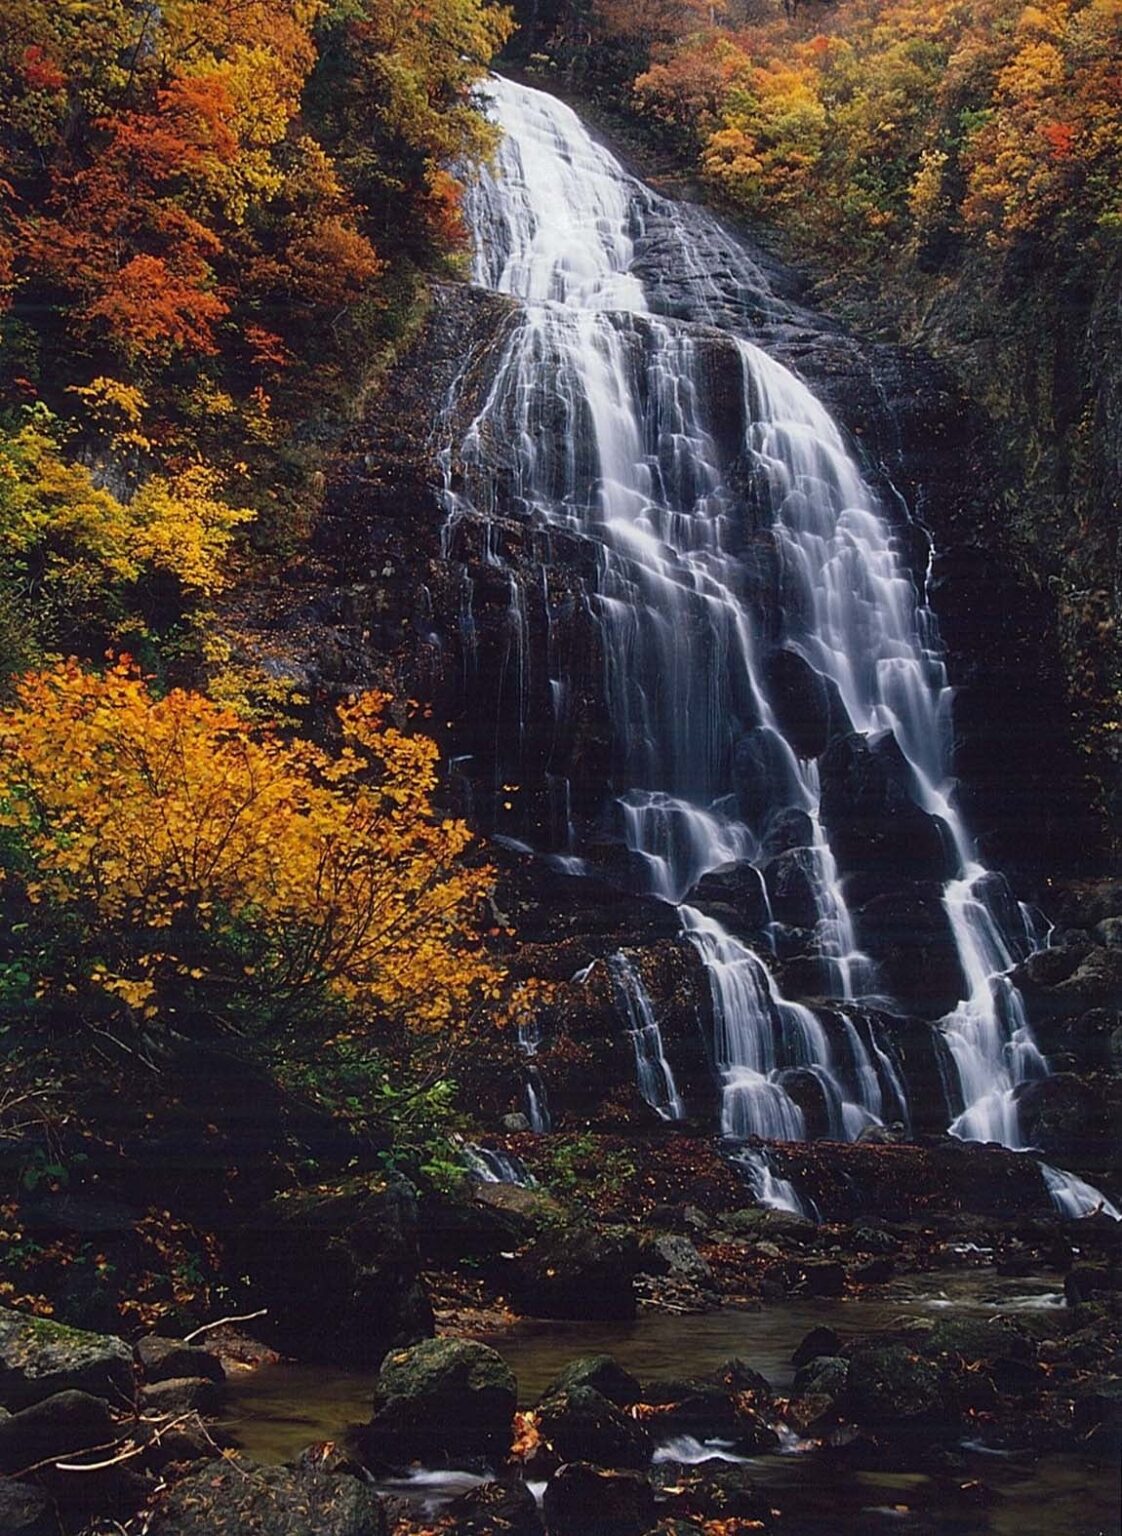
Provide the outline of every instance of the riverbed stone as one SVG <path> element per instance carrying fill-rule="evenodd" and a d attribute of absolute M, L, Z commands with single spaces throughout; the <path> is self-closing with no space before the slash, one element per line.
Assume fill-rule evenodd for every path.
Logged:
<path fill-rule="evenodd" d="M 145 1380 L 150 1384 L 171 1379 L 203 1378 L 222 1385 L 226 1379 L 226 1372 L 218 1357 L 206 1349 L 186 1344 L 176 1339 L 150 1335 L 139 1340 L 135 1347 L 136 1357 L 142 1368 Z"/>
<path fill-rule="evenodd" d="M 52 1320 L 34 1317 L 0 1308 L 0 1403 L 11 1409 L 20 1409 L 64 1391 L 73 1390 L 107 1398 L 122 1407 L 131 1400 L 134 1392 L 133 1353 L 122 1339 L 67 1327 Z"/>
<path fill-rule="evenodd" d="M 151 1536 L 314 1536 L 387 1536 L 388 1528 L 382 1502 L 372 1489 L 355 1477 L 295 1470 L 288 1467 L 265 1466 L 240 1458 L 193 1473 L 157 1496 L 147 1530 Z"/>
<path fill-rule="evenodd" d="M 867 1342 L 856 1345 L 849 1356 L 849 1366 L 843 1403 L 846 1414 L 860 1424 L 883 1434 L 894 1435 L 914 1430 L 939 1428 L 952 1434 L 957 1418 L 944 1373 L 933 1363 L 921 1357 L 904 1345 L 887 1342 Z"/>
<path fill-rule="evenodd" d="M 508 1480 L 504 1479 L 484 1483 L 468 1490 L 451 1501 L 445 1511 L 453 1536 L 541 1536 L 544 1528 L 533 1493 L 521 1479 Z"/>
<path fill-rule="evenodd" d="M 750 1470 L 745 1466 L 718 1458 L 711 1458 L 692 1466 L 673 1468 L 673 1484 L 663 1493 L 675 1515 L 698 1518 L 703 1521 L 770 1521 L 771 1500 L 766 1491 L 760 1488 Z"/>
<path fill-rule="evenodd" d="M 812 1329 L 805 1335 L 791 1356 L 791 1362 L 797 1369 L 820 1357 L 839 1355 L 841 1338 L 834 1329 L 824 1326 L 819 1326 Z"/>
<path fill-rule="evenodd" d="M 641 1392 L 639 1381 L 609 1354 L 579 1357 L 568 1364 L 544 1395 L 543 1400 L 572 1389 L 585 1387 L 594 1389 L 618 1407 L 628 1407 L 640 1400 Z"/>
<path fill-rule="evenodd" d="M 599 1466 L 642 1469 L 648 1465 L 654 1448 L 651 1435 L 641 1423 L 624 1412 L 599 1392 L 588 1386 L 575 1386 L 557 1393 L 539 1404 L 536 1414 L 539 1434 L 561 1462 L 586 1461 Z"/>
<path fill-rule="evenodd" d="M 505 1452 L 510 1443 L 513 1416 L 517 1403 L 517 1385 L 513 1372 L 496 1351 L 478 1342 L 438 1337 L 385 1356 L 375 1386 L 372 1421 L 360 1434 L 360 1443 L 387 1457 L 411 1459 L 429 1454 L 491 1454 Z"/>
<path fill-rule="evenodd" d="M 546 1487 L 543 1500 L 543 1512 L 548 1536 L 645 1536 L 656 1521 L 655 1493 L 648 1479 L 635 1472 L 605 1469 L 585 1463 L 570 1463 L 559 1468 Z"/>

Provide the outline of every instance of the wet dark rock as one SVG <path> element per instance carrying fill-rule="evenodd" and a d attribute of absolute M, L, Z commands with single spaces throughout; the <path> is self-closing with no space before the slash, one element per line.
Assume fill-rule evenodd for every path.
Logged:
<path fill-rule="evenodd" d="M 373 1175 L 348 1181 L 330 1189 L 291 1190 L 271 1201 L 237 1233 L 236 1254 L 270 1311 L 263 1325 L 272 1341 L 294 1352 L 340 1361 L 356 1369 L 375 1365 L 389 1348 L 425 1337 L 433 1330 L 432 1311 L 419 1277 L 416 1199 L 405 1181 Z"/>
<path fill-rule="evenodd" d="M 1079 1265 L 1069 1270 L 1064 1279 L 1064 1294 L 1069 1307 L 1104 1297 L 1108 1297 L 1122 1290 L 1122 1268 L 1102 1266 Z"/>
<path fill-rule="evenodd" d="M 798 1369 L 821 1357 L 834 1357 L 838 1355 L 841 1343 L 840 1337 L 832 1328 L 820 1326 L 812 1329 L 805 1335 L 791 1356 L 791 1362 Z"/>
<path fill-rule="evenodd" d="M 142 1368 L 145 1380 L 149 1384 L 177 1378 L 204 1378 L 222 1385 L 226 1379 L 226 1372 L 220 1360 L 208 1350 L 185 1344 L 178 1340 L 151 1335 L 139 1340 L 135 1347 L 136 1357 Z"/>
<path fill-rule="evenodd" d="M 801 1288 L 808 1295 L 818 1297 L 837 1297 L 843 1295 L 846 1287 L 846 1270 L 840 1262 L 829 1260 L 810 1260 L 801 1262 Z"/>
<path fill-rule="evenodd" d="M 634 1282 L 639 1262 L 637 1241 L 631 1232 L 620 1229 L 575 1225 L 544 1232 L 519 1254 L 506 1287 L 515 1308 L 529 1316 L 583 1319 L 632 1318 L 636 1309 Z"/>
<path fill-rule="evenodd" d="M 863 1286 L 886 1284 L 896 1272 L 896 1265 L 892 1259 L 884 1256 L 871 1259 L 854 1267 L 850 1273 L 850 1277 L 855 1284 Z"/>
<path fill-rule="evenodd" d="M 799 758 L 816 758 L 825 750 L 831 731 L 831 685 L 802 656 L 784 647 L 772 655 L 764 669 L 772 705 L 780 728 Z M 834 719 L 839 706 L 834 704 Z"/>
<path fill-rule="evenodd" d="M 804 1197 L 813 1200 L 825 1221 L 855 1221 L 875 1214 L 888 1221 L 905 1221 L 935 1209 L 954 1215 L 1017 1217 L 1048 1214 L 1051 1208 L 1035 1158 L 987 1144 L 963 1142 L 949 1136 L 920 1145 L 816 1144 L 768 1143 L 768 1155 L 777 1176 L 791 1180 Z"/>
<path fill-rule="evenodd" d="M 193 1412 L 205 1415 L 214 1414 L 220 1409 L 223 1399 L 222 1387 L 211 1378 L 168 1378 L 141 1388 L 140 1399 L 142 1411 L 172 1416 Z"/>
<path fill-rule="evenodd" d="M 541 1536 L 543 1525 L 533 1494 L 522 1480 L 496 1480 L 470 1489 L 449 1502 L 446 1512 L 454 1536 Z"/>
<path fill-rule="evenodd" d="M 105 1400 L 86 1392 L 69 1389 L 37 1401 L 0 1421 L 0 1471 L 10 1474 L 50 1459 L 78 1456 L 92 1448 L 109 1446 L 119 1437 L 115 1421 Z"/>
<path fill-rule="evenodd" d="M 793 1394 L 799 1397 L 815 1396 L 827 1398 L 834 1405 L 844 1396 L 849 1376 L 849 1360 L 837 1355 L 822 1355 L 808 1362 L 797 1371 L 793 1385 Z"/>
<path fill-rule="evenodd" d="M 862 873 L 941 882 L 955 874 L 957 859 L 945 825 L 919 807 L 919 790 L 911 767 L 890 732 L 870 739 L 854 733 L 832 740 L 821 759 L 822 815 L 842 875 Z"/>
<path fill-rule="evenodd" d="M 641 1390 L 639 1381 L 610 1356 L 604 1354 L 577 1358 L 569 1363 L 544 1395 L 546 1399 L 576 1388 L 591 1388 L 619 1407 L 627 1407 L 641 1400 Z"/>
<path fill-rule="evenodd" d="M 858 1423 L 885 1435 L 897 1435 L 915 1430 L 954 1432 L 957 1414 L 944 1372 L 933 1363 L 918 1356 L 901 1343 L 859 1343 L 851 1350 L 844 1402 L 845 1413 Z"/>
<path fill-rule="evenodd" d="M 388 1536 L 383 1504 L 374 1491 L 356 1477 L 260 1465 L 241 1459 L 195 1472 L 158 1495 L 148 1529 L 153 1536 L 276 1536 L 379 1536 Z"/>
<path fill-rule="evenodd" d="M 817 1230 L 814 1222 L 793 1213 L 777 1211 L 767 1207 L 757 1206 L 722 1213 L 719 1219 L 722 1227 L 735 1235 L 750 1237 L 768 1237 L 782 1241 L 804 1241 L 814 1236 Z"/>
<path fill-rule="evenodd" d="M 547 1398 L 537 1407 L 538 1432 L 560 1462 L 587 1461 L 599 1466 L 641 1469 L 648 1465 L 653 1451 L 651 1436 L 645 1428 L 599 1392 L 588 1386 L 575 1386 Z"/>
<path fill-rule="evenodd" d="M 765 927 L 769 919 L 768 902 L 763 877 L 753 865 L 745 863 L 730 863 L 708 872 L 688 893 L 686 902 L 720 921 L 732 932 L 743 937 L 756 934 Z"/>
<path fill-rule="evenodd" d="M 62 1392 L 73 1391 L 101 1396 L 122 1407 L 132 1400 L 134 1388 L 133 1353 L 122 1339 L 73 1329 L 47 1319 L 33 1317 L 0 1308 L 0 1404 L 15 1410 Z"/>
<path fill-rule="evenodd" d="M 672 1469 L 672 1482 L 663 1488 L 663 1497 L 676 1516 L 697 1517 L 703 1521 L 770 1521 L 771 1502 L 766 1491 L 758 1486 L 750 1471 L 742 1465 L 713 1458 L 692 1466 Z"/>
<path fill-rule="evenodd" d="M 813 928 L 819 916 L 816 895 L 817 858 L 812 849 L 794 848 L 780 854 L 768 864 L 764 872 L 773 915 L 777 921 L 796 928 Z"/>
<path fill-rule="evenodd" d="M 655 1494 L 649 1481 L 637 1473 L 603 1469 L 583 1463 L 572 1463 L 561 1467 L 546 1487 L 543 1502 L 545 1524 L 550 1536 L 644 1536 L 656 1522 Z"/>
<path fill-rule="evenodd" d="M 1104 1075 L 1080 1076 L 1064 1073 L 1024 1083 L 1016 1096 L 1025 1140 L 1042 1152 L 1049 1161 L 1093 1170 L 1115 1168 L 1118 1162 L 1118 1133 L 1122 1120 L 1122 1080 Z"/>
<path fill-rule="evenodd" d="M 0 1481 L 0 1530 L 7 1536 L 56 1536 L 58 1524 L 51 1502 L 41 1488 L 3 1477 Z"/>
<path fill-rule="evenodd" d="M 954 1355 L 967 1362 L 990 1361 L 1005 1358 L 1029 1363 L 1036 1357 L 1033 1341 L 1012 1322 L 1003 1318 L 950 1317 L 938 1320 L 924 1337 L 920 1347 L 924 1356 Z"/>
<path fill-rule="evenodd" d="M 359 1432 L 359 1444 L 376 1457 L 407 1460 L 428 1455 L 482 1455 L 502 1453 L 509 1447 L 513 1417 L 517 1402 L 517 1381 L 499 1353 L 480 1343 L 438 1337 L 389 1354 L 383 1362 L 376 1381 L 371 1422 Z"/>
<path fill-rule="evenodd" d="M 731 1442 L 742 1454 L 754 1454 L 775 1448 L 777 1438 L 760 1409 L 770 1404 L 770 1389 L 764 1379 L 753 1372 L 749 1378 L 762 1384 L 757 1388 L 741 1384 L 743 1367 L 740 1362 L 730 1362 L 715 1377 L 651 1383 L 644 1390 L 644 1400 L 652 1411 L 647 1421 L 652 1433 L 658 1438 L 687 1435 L 700 1439 L 715 1437 Z"/>
<path fill-rule="evenodd" d="M 780 1073 L 779 1082 L 803 1115 L 806 1140 L 813 1141 L 829 1138 L 833 1130 L 830 1101 L 821 1078 L 814 1072 L 806 1068 L 793 1068 Z"/>
<path fill-rule="evenodd" d="M 640 1262 L 644 1273 L 671 1275 L 701 1287 L 711 1286 L 713 1278 L 712 1272 L 689 1238 L 678 1234 L 662 1233 L 642 1245 Z"/>
<path fill-rule="evenodd" d="M 792 848 L 809 847 L 813 846 L 815 839 L 813 823 L 805 811 L 790 809 L 778 813 L 769 823 L 761 844 L 761 852 L 769 860 Z"/>

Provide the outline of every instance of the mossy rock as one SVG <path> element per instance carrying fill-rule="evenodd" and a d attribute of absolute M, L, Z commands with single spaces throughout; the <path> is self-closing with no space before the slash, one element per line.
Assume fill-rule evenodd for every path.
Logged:
<path fill-rule="evenodd" d="M 368 1445 L 384 1455 L 413 1457 L 431 1453 L 465 1453 L 488 1454 L 508 1449 L 517 1399 L 517 1381 L 511 1369 L 496 1351 L 478 1342 L 438 1337 L 388 1354 L 383 1362 L 375 1388 L 373 1420 L 365 1433 Z"/>
<path fill-rule="evenodd" d="M 16 1411 L 64 1391 L 77 1390 L 108 1399 L 119 1407 L 131 1402 L 135 1392 L 132 1351 L 122 1339 L 78 1330 L 47 1319 L 35 1318 L 6 1309 L 0 1309 L 0 1404 Z"/>
<path fill-rule="evenodd" d="M 640 1400 L 642 1394 L 638 1380 L 615 1361 L 609 1354 L 579 1357 L 568 1364 L 543 1396 L 545 1400 L 563 1392 L 585 1387 L 594 1389 L 618 1407 L 628 1407 Z"/>
<path fill-rule="evenodd" d="M 958 1417 L 943 1371 L 938 1366 L 901 1344 L 883 1343 L 858 1346 L 850 1356 L 844 1404 L 846 1414 L 861 1424 L 888 1434 L 922 1426 L 928 1428 L 938 1425 L 952 1433 Z"/>

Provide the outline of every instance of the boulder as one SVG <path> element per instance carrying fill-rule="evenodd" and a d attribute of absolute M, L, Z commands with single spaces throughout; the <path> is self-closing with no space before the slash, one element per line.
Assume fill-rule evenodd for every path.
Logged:
<path fill-rule="evenodd" d="M 725 864 L 706 873 L 688 893 L 686 902 L 721 920 L 734 934 L 744 937 L 761 932 L 768 922 L 770 915 L 763 877 L 753 865 L 742 862 Z"/>
<path fill-rule="evenodd" d="M 544 1395 L 546 1399 L 576 1388 L 591 1387 L 618 1407 L 628 1407 L 640 1400 L 641 1390 L 639 1381 L 607 1354 L 577 1358 L 568 1364 Z"/>
<path fill-rule="evenodd" d="M 32 1317 L 6 1309 L 0 1309 L 0 1404 L 16 1410 L 68 1390 L 104 1397 L 123 1408 L 134 1396 L 133 1353 L 122 1339 L 70 1328 L 50 1320 Z"/>
<path fill-rule="evenodd" d="M 236 1234 L 235 1256 L 270 1309 L 264 1324 L 272 1341 L 287 1350 L 341 1362 L 355 1369 L 374 1366 L 389 1348 L 415 1341 L 433 1333 L 432 1310 L 419 1277 L 416 1201 L 411 1188 L 404 1181 L 382 1176 L 364 1176 L 327 1189 L 290 1190 L 269 1203 Z"/>
<path fill-rule="evenodd" d="M 901 1343 L 860 1343 L 851 1350 L 843 1405 L 846 1415 L 862 1425 L 886 1435 L 896 1435 L 913 1431 L 931 1432 L 938 1428 L 948 1433 L 954 1433 L 957 1417 L 944 1374 L 937 1365 L 917 1355 Z"/>
<path fill-rule="evenodd" d="M 206 1349 L 191 1346 L 174 1339 L 150 1335 L 139 1340 L 135 1347 L 136 1357 L 142 1369 L 145 1381 L 150 1384 L 171 1379 L 203 1378 L 222 1385 L 226 1379 L 226 1373 L 219 1358 Z"/>
<path fill-rule="evenodd" d="M 809 1331 L 800 1342 L 791 1356 L 791 1362 L 798 1369 L 821 1357 L 834 1357 L 838 1355 L 841 1345 L 841 1338 L 831 1327 L 819 1326 Z"/>
<path fill-rule="evenodd" d="M 817 855 L 811 848 L 792 848 L 780 854 L 768 864 L 764 872 L 772 912 L 776 921 L 796 929 L 813 929 L 819 918 L 819 909 L 817 897 L 818 881 Z"/>
<path fill-rule="evenodd" d="M 513 1306 L 527 1316 L 569 1319 L 629 1319 L 635 1315 L 636 1305 L 634 1282 L 639 1266 L 638 1242 L 628 1229 L 593 1227 L 585 1224 L 551 1229 L 540 1234 L 516 1259 L 506 1290 Z"/>
<path fill-rule="evenodd" d="M 810 817 L 805 811 L 790 809 L 778 813 L 769 823 L 761 845 L 761 851 L 765 858 L 773 858 L 787 849 L 812 846 L 815 840 L 814 827 Z"/>
<path fill-rule="evenodd" d="M 991 1318 L 949 1317 L 937 1321 L 926 1334 L 920 1346 L 922 1352 L 926 1357 L 954 1356 L 968 1363 L 991 1362 L 1002 1359 L 1030 1362 L 1035 1359 L 1036 1351 L 1032 1339 L 1009 1320 L 1001 1317 Z"/>
<path fill-rule="evenodd" d="M 733 1444 L 742 1454 L 755 1454 L 773 1449 L 778 1441 L 765 1416 L 771 1402 L 770 1387 L 764 1378 L 738 1361 L 729 1361 L 711 1378 L 660 1381 L 649 1384 L 643 1395 L 648 1408 L 647 1422 L 657 1438 L 686 1435 L 703 1440 L 716 1437 Z"/>
<path fill-rule="evenodd" d="M 689 1238 L 678 1234 L 662 1233 L 642 1245 L 640 1261 L 644 1273 L 670 1275 L 702 1287 L 711 1286 L 713 1279 L 712 1271 Z"/>
<path fill-rule="evenodd" d="M 375 1387 L 372 1421 L 359 1435 L 359 1443 L 378 1458 L 394 1461 L 430 1455 L 500 1455 L 509 1449 L 514 1411 L 517 1405 L 517 1385 L 513 1373 L 497 1351 L 477 1342 L 439 1337 L 389 1354 L 382 1363 Z"/>
<path fill-rule="evenodd" d="M 652 1437 L 640 1422 L 628 1415 L 591 1386 L 574 1386 L 543 1401 L 536 1410 L 539 1435 L 560 1462 L 590 1462 L 596 1466 L 642 1469 L 649 1464 L 653 1451 Z"/>
<path fill-rule="evenodd" d="M 957 858 L 947 826 L 921 808 L 914 773 L 890 732 L 870 739 L 853 732 L 833 739 L 820 759 L 822 795 L 821 814 L 841 873 L 845 876 L 861 873 L 881 879 L 929 880 L 942 883 L 957 872 Z"/>
<path fill-rule="evenodd" d="M 1049 1161 L 1089 1170 L 1114 1168 L 1117 1164 L 1117 1143 L 1122 1105 L 1122 1084 L 1118 1079 L 1098 1074 L 1085 1077 L 1061 1072 L 1049 1077 L 1031 1080 L 1020 1087 L 1016 1095 L 1024 1141 L 1041 1151 Z"/>
<path fill-rule="evenodd" d="M 183 1377 L 163 1380 L 144 1386 L 140 1394 L 140 1405 L 144 1412 L 172 1416 L 178 1416 L 193 1412 L 203 1415 L 211 1415 L 219 1412 L 223 1399 L 222 1387 L 212 1379 L 199 1377 Z"/>
<path fill-rule="evenodd" d="M 534 1496 L 523 1480 L 486 1482 L 468 1490 L 451 1501 L 445 1512 L 452 1536 L 543 1536 L 543 1525 Z"/>
<path fill-rule="evenodd" d="M 635 1472 L 602 1469 L 585 1463 L 571 1463 L 560 1468 L 545 1489 L 543 1511 L 548 1536 L 644 1536 L 656 1522 L 655 1493 L 649 1481 Z"/>
<path fill-rule="evenodd" d="M 771 1501 L 766 1489 L 760 1489 L 748 1467 L 712 1457 L 693 1466 L 672 1468 L 672 1484 L 665 1489 L 664 1496 L 675 1515 L 698 1519 L 709 1529 L 708 1522 L 729 1522 L 733 1530 L 738 1529 L 740 1522 L 770 1522 Z"/>
<path fill-rule="evenodd" d="M 830 737 L 832 718 L 839 722 L 845 716 L 835 687 L 795 651 L 783 647 L 770 657 L 765 666 L 765 677 L 771 701 L 779 727 L 797 756 L 804 759 L 818 757 L 825 749 Z"/>
<path fill-rule="evenodd" d="M 195 1472 L 157 1495 L 146 1530 L 152 1536 L 214 1536 L 228 1532 L 232 1536 L 347 1536 L 387 1536 L 388 1527 L 382 1503 L 377 1494 L 357 1477 L 259 1465 L 241 1458 Z"/>
<path fill-rule="evenodd" d="M 111 1445 L 118 1437 L 117 1427 L 108 1405 L 103 1398 L 78 1390 L 66 1390 L 34 1403 L 0 1421 L 0 1472 L 9 1474 L 50 1459 L 69 1459 L 93 1448 Z"/>
<path fill-rule="evenodd" d="M 793 1384 L 793 1395 L 800 1397 L 825 1397 L 833 1406 L 844 1396 L 849 1378 L 849 1361 L 840 1355 L 824 1355 L 813 1359 L 798 1369 Z"/>
<path fill-rule="evenodd" d="M 4 1477 L 0 1482 L 0 1531 L 6 1536 L 57 1536 L 58 1522 L 49 1499 L 40 1488 Z"/>

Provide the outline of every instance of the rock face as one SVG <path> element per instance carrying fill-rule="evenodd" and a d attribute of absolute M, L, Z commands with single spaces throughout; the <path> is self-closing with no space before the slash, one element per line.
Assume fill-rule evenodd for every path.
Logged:
<path fill-rule="evenodd" d="M 222 1531 L 234 1536 L 350 1536 L 387 1536 L 388 1527 L 380 1498 L 356 1477 L 258 1465 L 241 1460 L 215 1469 L 209 1467 L 175 1484 L 159 1501 L 147 1529 L 155 1536 L 217 1536 Z"/>
<path fill-rule="evenodd" d="M 417 1340 L 433 1332 L 432 1310 L 419 1278 L 415 1197 L 408 1185 L 372 1175 L 325 1190 L 293 1190 L 275 1199 L 236 1235 L 238 1256 L 251 1277 L 260 1276 L 262 1288 L 270 1298 L 269 1330 L 274 1341 L 284 1348 L 361 1367 L 372 1367 L 393 1346 Z"/>
<path fill-rule="evenodd" d="M 0 1404 L 10 1409 L 21 1409 L 63 1391 L 76 1391 L 104 1397 L 123 1407 L 132 1401 L 134 1390 L 132 1352 L 122 1339 L 76 1330 L 54 1322 L 0 1309 Z"/>
<path fill-rule="evenodd" d="M 428 1455 L 503 1455 L 509 1446 L 517 1396 L 516 1379 L 499 1354 L 482 1344 L 440 1337 L 389 1354 L 383 1362 L 376 1385 L 372 1421 L 360 1432 L 360 1442 L 369 1453 L 382 1460 L 405 1461 Z"/>
<path fill-rule="evenodd" d="M 635 1315 L 636 1306 L 634 1282 L 639 1266 L 638 1246 L 632 1234 L 625 1230 L 578 1225 L 544 1232 L 519 1255 L 508 1286 L 512 1303 L 530 1316 L 581 1319 L 626 1319 Z"/>

